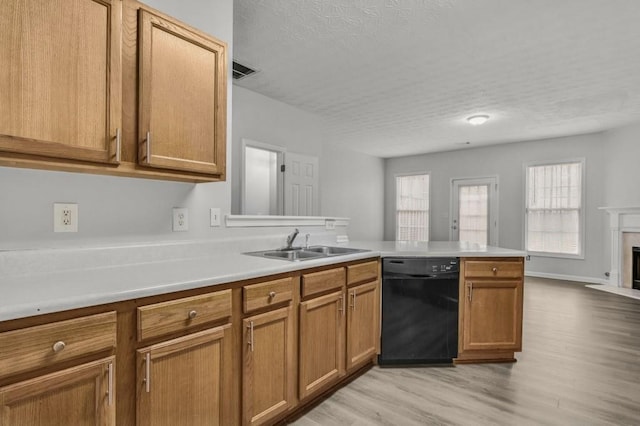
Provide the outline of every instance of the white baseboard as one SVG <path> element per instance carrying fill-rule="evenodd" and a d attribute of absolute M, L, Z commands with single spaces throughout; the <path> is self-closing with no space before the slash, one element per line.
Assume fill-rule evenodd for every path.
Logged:
<path fill-rule="evenodd" d="M 600 279 L 592 277 L 588 277 L 569 275 L 549 273 L 530 271 L 525 271 L 525 276 L 541 278 L 545 278 L 561 280 L 588 283 L 596 284 L 615 285 L 611 283 L 608 279 Z"/>

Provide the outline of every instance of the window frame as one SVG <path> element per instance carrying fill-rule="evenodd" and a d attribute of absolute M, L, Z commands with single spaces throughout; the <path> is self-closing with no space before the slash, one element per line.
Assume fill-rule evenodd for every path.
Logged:
<path fill-rule="evenodd" d="M 425 171 L 416 171 L 412 172 L 398 173 L 394 174 L 393 188 L 394 198 L 394 241 L 424 241 L 422 240 L 398 240 L 398 208 L 397 201 L 398 197 L 397 188 L 397 178 L 400 177 L 417 176 L 424 175 L 428 176 L 428 194 L 427 201 L 429 206 L 428 211 L 427 231 L 428 237 L 427 242 L 431 240 L 431 223 L 432 219 L 431 198 L 431 172 Z"/>
<path fill-rule="evenodd" d="M 585 258 L 586 224 L 586 159 L 582 157 L 559 160 L 538 161 L 523 163 L 523 199 L 524 219 L 523 234 L 524 250 L 526 250 L 528 255 L 536 257 L 558 258 L 584 260 Z M 580 222 L 578 227 L 579 233 L 578 254 L 532 251 L 528 250 L 528 203 L 529 197 L 528 170 L 530 167 L 563 165 L 574 163 L 581 163 L 581 186 L 580 190 L 581 196 L 581 200 L 578 217 Z"/>

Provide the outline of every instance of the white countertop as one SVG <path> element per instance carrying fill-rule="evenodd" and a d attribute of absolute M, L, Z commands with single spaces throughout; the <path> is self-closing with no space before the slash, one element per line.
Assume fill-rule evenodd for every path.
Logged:
<path fill-rule="evenodd" d="M 90 306 L 203 287 L 338 263 L 375 257 L 407 256 L 415 257 L 521 257 L 527 254 L 522 251 L 449 242 L 412 243 L 408 242 L 351 242 L 343 246 L 371 250 L 367 252 L 295 262 L 244 255 L 240 250 L 208 249 L 208 245 L 197 243 L 197 250 L 186 246 L 175 246 L 173 250 L 185 250 L 190 252 L 189 257 L 169 256 L 166 248 L 154 248 L 155 252 L 163 252 L 155 258 L 142 256 L 133 263 L 122 263 L 123 256 L 131 257 L 129 253 L 136 248 L 76 250 L 43 250 L 42 254 L 32 251 L 25 254 L 29 261 L 15 260 L 16 253 L 0 253 L 0 267 L 4 266 L 11 274 L 0 273 L 0 321 L 8 320 Z M 37 262 L 51 261 L 50 258 L 66 261 L 68 265 L 59 267 L 58 271 L 44 270 L 38 271 Z M 9 262 L 3 255 L 12 257 Z M 99 261 L 90 262 L 97 257 Z"/>

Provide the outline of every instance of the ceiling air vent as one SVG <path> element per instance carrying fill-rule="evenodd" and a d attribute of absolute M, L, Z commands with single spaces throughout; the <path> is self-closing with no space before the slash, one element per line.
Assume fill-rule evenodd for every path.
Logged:
<path fill-rule="evenodd" d="M 237 62 L 233 61 L 233 78 L 234 80 L 238 80 L 250 75 L 256 73 L 256 70 L 252 69 Z"/>

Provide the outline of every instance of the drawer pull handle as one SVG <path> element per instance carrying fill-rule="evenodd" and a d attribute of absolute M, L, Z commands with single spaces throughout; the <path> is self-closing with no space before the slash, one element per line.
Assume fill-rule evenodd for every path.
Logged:
<path fill-rule="evenodd" d="M 268 295 L 269 299 L 273 300 L 275 298 L 276 294 L 276 292 L 274 291 L 270 291 Z"/>
<path fill-rule="evenodd" d="M 52 348 L 55 353 L 58 353 L 65 349 L 66 345 L 67 344 L 63 341 L 57 341 L 53 346 Z"/>
<path fill-rule="evenodd" d="M 497 267 L 493 267 L 492 270 L 493 273 L 497 273 L 498 270 Z"/>
<path fill-rule="evenodd" d="M 150 361 L 151 363 L 150 356 L 150 352 L 145 353 L 145 377 L 143 381 L 145 385 L 145 389 L 146 393 L 150 393 Z"/>
<path fill-rule="evenodd" d="M 189 319 L 195 319 L 197 315 L 197 311 L 195 310 L 191 310 L 188 315 Z"/>

